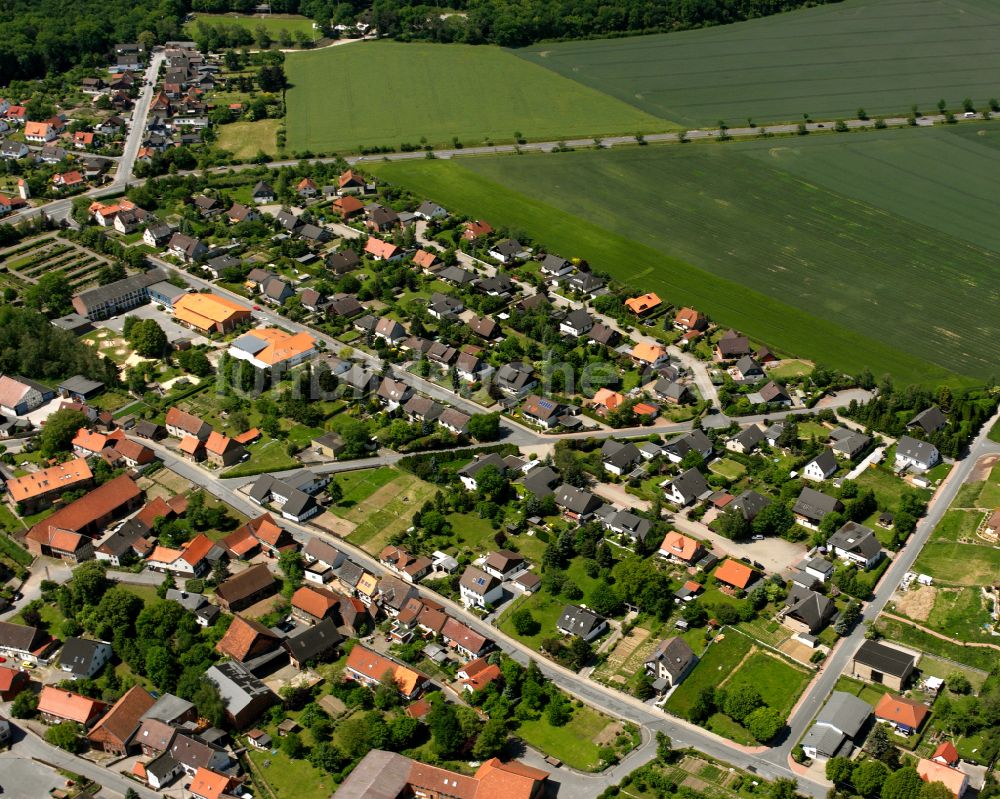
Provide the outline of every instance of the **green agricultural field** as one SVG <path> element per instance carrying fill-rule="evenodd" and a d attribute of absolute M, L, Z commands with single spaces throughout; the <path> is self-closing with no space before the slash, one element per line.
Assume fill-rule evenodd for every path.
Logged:
<path fill-rule="evenodd" d="M 184 30 L 190 34 L 195 28 L 199 22 L 215 26 L 234 26 L 247 29 L 253 33 L 259 27 L 263 27 L 273 40 L 277 40 L 283 30 L 288 32 L 294 36 L 298 32 L 305 34 L 311 41 L 320 38 L 319 31 L 313 27 L 313 21 L 301 15 L 287 14 L 272 14 L 251 16 L 234 14 L 218 14 L 196 13 L 193 21 L 186 23 Z"/>
<path fill-rule="evenodd" d="M 989 221 L 993 203 L 988 181 L 999 165 L 1000 125 L 982 122 L 975 137 L 958 128 L 919 129 L 716 144 L 637 148 L 549 155 L 378 164 L 372 167 L 380 176 L 432 197 L 450 208 L 508 226 L 567 257 L 577 256 L 637 288 L 656 291 L 674 303 L 695 305 L 715 318 L 779 349 L 854 373 L 865 367 L 910 383 L 968 382 L 991 375 L 1000 356 L 996 309 L 1000 287 L 991 277 L 1000 266 L 1000 235 Z M 927 192 L 928 174 L 964 209 L 968 222 L 956 237 L 933 225 Z M 897 194 L 875 202 L 848 195 L 862 192 L 864 150 L 896 165 L 882 173 Z M 948 175 L 938 172 L 940 162 L 950 163 Z M 907 151 L 915 158 L 903 168 Z"/>
<path fill-rule="evenodd" d="M 290 150 L 321 152 L 354 151 L 360 147 L 385 146 L 399 148 L 402 143 L 419 144 L 422 138 L 433 145 L 450 144 L 455 137 L 467 146 L 490 140 L 512 142 L 515 132 L 536 140 L 671 130 L 675 125 L 494 47 L 457 45 L 409 44 L 385 41 L 360 43 L 289 55 L 284 64 L 291 88 L 287 92 L 288 146 Z"/>
<path fill-rule="evenodd" d="M 1000 69 L 1000 51 L 995 46 L 995 33 L 1000 21 L 1000 6 L 991 0 L 848 0 L 838 3 L 735 24 L 667 34 L 604 40 L 543 43 L 516 52 L 522 57 L 665 119 L 690 127 L 714 126 L 720 118 L 732 125 L 745 125 L 749 117 L 757 122 L 798 121 L 807 113 L 818 119 L 853 117 L 860 106 L 872 114 L 905 114 L 915 102 L 926 112 L 935 109 L 940 97 L 959 110 L 962 98 L 971 97 L 980 105 L 997 94 L 994 77 Z"/>

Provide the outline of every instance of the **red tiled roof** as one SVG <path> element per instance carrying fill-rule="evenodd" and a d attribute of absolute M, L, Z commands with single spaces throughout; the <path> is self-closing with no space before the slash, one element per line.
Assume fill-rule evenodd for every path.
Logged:
<path fill-rule="evenodd" d="M 84 725 L 98 712 L 105 706 L 103 702 L 93 699 L 50 685 L 45 685 L 39 695 L 38 712 L 79 723 Z"/>
<path fill-rule="evenodd" d="M 339 605 L 340 597 L 336 594 L 327 590 L 303 585 L 293 595 L 291 602 L 292 606 L 301 610 L 318 619 L 324 619 L 335 608 Z"/>
<path fill-rule="evenodd" d="M 746 587 L 752 578 L 753 571 L 750 567 L 731 559 L 726 559 L 714 573 L 715 578 L 732 586 L 742 589 Z"/>
<path fill-rule="evenodd" d="M 59 529 L 73 531 L 79 531 L 98 520 L 110 515 L 116 510 L 141 496 L 141 491 L 133 480 L 127 475 L 120 475 L 68 505 L 34 526 L 27 536 L 39 542 L 47 542 L 50 537 L 50 530 Z"/>
<path fill-rule="evenodd" d="M 139 725 L 142 715 L 154 705 L 156 701 L 151 694 L 139 685 L 135 685 L 126 692 L 96 724 L 88 737 L 92 739 L 102 734 L 112 738 L 123 747 Z"/>
<path fill-rule="evenodd" d="M 914 730 L 918 729 L 931 710 L 925 705 L 907 698 L 886 693 L 882 697 L 877 704 L 874 711 L 877 718 L 905 726 Z"/>
<path fill-rule="evenodd" d="M 265 626 L 254 620 L 246 619 L 236 614 L 224 636 L 219 641 L 216 646 L 217 651 L 236 660 L 243 661 L 248 655 L 258 640 L 269 639 L 278 640 L 276 636 Z"/>

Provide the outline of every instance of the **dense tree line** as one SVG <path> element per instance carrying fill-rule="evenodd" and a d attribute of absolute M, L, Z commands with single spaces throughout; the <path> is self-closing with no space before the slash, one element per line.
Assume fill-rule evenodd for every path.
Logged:
<path fill-rule="evenodd" d="M 99 356 L 93 348 L 87 346 L 69 332 L 53 327 L 44 316 L 34 311 L 3 305 L 0 309 L 0 373 L 27 376 L 46 381 L 56 380 L 79 374 L 113 385 L 117 383 L 117 368 L 112 362 Z"/>
<path fill-rule="evenodd" d="M 184 0 L 79 0 L 69 3 L 59 0 L 6 0 L 0 7 L 0 87 L 14 80 L 41 78 L 48 74 L 62 72 L 78 65 L 95 66 L 106 64 L 116 43 L 142 40 L 147 46 L 173 38 L 179 38 L 180 27 L 187 4 Z"/>
<path fill-rule="evenodd" d="M 666 32 L 729 23 L 772 14 L 824 1 L 820 0 L 620 0 L 613 4 L 590 0 L 525 0 L 515 3 L 504 0 L 469 0 L 465 2 L 420 3 L 403 0 L 374 0 L 371 11 L 372 24 L 382 36 L 443 42 L 490 43 L 506 46 L 521 46 L 542 40 L 602 37 L 632 33 Z M 464 15 L 451 14 L 441 19 L 440 10 L 444 5 L 464 11 Z M 320 2 L 302 5 L 321 6 Z"/>

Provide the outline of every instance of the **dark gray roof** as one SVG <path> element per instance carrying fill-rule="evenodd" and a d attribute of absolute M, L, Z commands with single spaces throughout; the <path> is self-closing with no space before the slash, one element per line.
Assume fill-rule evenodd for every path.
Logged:
<path fill-rule="evenodd" d="M 631 465 L 637 463 L 641 460 L 641 454 L 635 445 L 630 442 L 621 442 L 608 439 L 602 447 L 601 452 L 603 461 L 621 469 L 625 469 Z"/>
<path fill-rule="evenodd" d="M 507 465 L 501 457 L 496 453 L 491 453 L 474 459 L 459 470 L 458 474 L 464 476 L 474 478 L 480 471 L 488 466 L 493 466 L 502 474 L 507 471 Z"/>
<path fill-rule="evenodd" d="M 827 542 L 828 546 L 833 547 L 862 556 L 866 559 L 870 559 L 876 556 L 881 550 L 881 545 L 874 533 L 871 529 L 855 522 L 851 521 L 846 523 L 839 529 L 831 535 Z"/>
<path fill-rule="evenodd" d="M 671 485 L 688 501 L 698 498 L 710 490 L 710 486 L 702 473 L 696 468 L 690 468 L 671 481 Z"/>
<path fill-rule="evenodd" d="M 898 438 L 896 450 L 897 455 L 903 455 L 917 460 L 921 462 L 928 462 L 936 456 L 937 450 L 932 444 L 905 435 Z"/>
<path fill-rule="evenodd" d="M 815 463 L 820 469 L 823 474 L 831 474 L 836 471 L 838 466 L 836 457 L 830 449 L 825 449 L 809 463 Z"/>
<path fill-rule="evenodd" d="M 344 636 L 337 632 L 336 623 L 329 617 L 297 634 L 285 639 L 284 644 L 288 651 L 298 662 L 303 663 L 313 660 L 331 651 L 344 640 Z"/>
<path fill-rule="evenodd" d="M 605 622 L 604 618 L 595 612 L 577 605 L 570 604 L 565 607 L 557 623 L 557 628 L 580 637 L 585 637 Z"/>
<path fill-rule="evenodd" d="M 230 714 L 235 716 L 252 702 L 256 697 L 273 694 L 269 688 L 242 665 L 234 661 L 227 661 L 213 666 L 205 673 L 205 677 L 216 684 Z M 172 754 L 177 757 L 174 751 L 177 741 L 172 749 Z"/>
<path fill-rule="evenodd" d="M 652 529 L 652 522 L 648 519 L 638 516 L 628 510 L 619 510 L 608 517 L 605 523 L 610 527 L 621 530 L 635 540 L 644 541 Z"/>
<path fill-rule="evenodd" d="M 832 727 L 816 723 L 808 731 L 802 741 L 802 747 L 815 749 L 818 755 L 829 758 L 849 754 L 850 744 L 845 735 Z"/>
<path fill-rule="evenodd" d="M 561 479 L 560 475 L 550 467 L 544 466 L 533 468 L 521 481 L 521 484 L 536 497 L 540 499 L 554 494 L 553 486 Z"/>
<path fill-rule="evenodd" d="M 661 641 L 657 648 L 646 662 L 648 666 L 662 665 L 670 675 L 674 682 L 680 679 L 690 667 L 693 662 L 697 661 L 697 657 L 691 648 L 684 639 L 677 637 L 672 637 Z"/>
<path fill-rule="evenodd" d="M 155 719 L 166 722 L 172 722 L 190 712 L 194 707 L 192 703 L 173 694 L 165 693 L 159 697 L 154 705 L 142 715 L 141 719 Z"/>
<path fill-rule="evenodd" d="M 734 441 L 739 442 L 744 448 L 744 450 L 749 450 L 756 446 L 765 440 L 765 436 L 759 425 L 754 424 L 741 431 L 738 435 L 734 437 Z"/>
<path fill-rule="evenodd" d="M 920 427 L 925 433 L 929 434 L 938 430 L 946 425 L 948 421 L 947 417 L 937 405 L 928 408 L 914 416 L 907 425 L 907 427 Z"/>
<path fill-rule="evenodd" d="M 749 355 L 745 355 L 736 362 L 736 368 L 742 375 L 753 374 L 763 374 L 763 371 L 760 365 Z"/>
<path fill-rule="evenodd" d="M 181 766 L 168 752 L 164 751 L 163 753 L 149 762 L 145 766 L 145 771 L 153 775 L 161 782 L 167 778 Z"/>
<path fill-rule="evenodd" d="M 560 272 L 572 266 L 567 259 L 551 254 L 547 254 L 541 260 L 541 268 L 547 271 L 553 273 Z"/>
<path fill-rule="evenodd" d="M 850 737 L 854 737 L 863 726 L 873 711 L 873 707 L 853 694 L 841 691 L 834 691 L 826 704 L 818 714 L 816 720 L 818 724 L 823 724 L 838 730 Z"/>
<path fill-rule="evenodd" d="M 809 589 L 797 585 L 793 585 L 785 601 L 786 607 L 786 615 L 807 625 L 811 632 L 816 632 L 821 628 L 834 612 L 835 608 L 832 601 L 825 596 Z"/>
<path fill-rule="evenodd" d="M 568 484 L 562 484 L 555 492 L 555 501 L 557 505 L 577 514 L 585 514 L 594 512 L 601 504 L 600 500 L 590 492 L 580 489 Z"/>
<path fill-rule="evenodd" d="M 739 510 L 747 521 L 753 521 L 761 510 L 768 506 L 772 500 L 752 490 L 747 490 L 740 494 L 728 507 L 733 509 Z"/>
<path fill-rule="evenodd" d="M 915 665 L 915 657 L 902 651 L 871 640 L 865 640 L 859 648 L 855 655 L 854 660 L 882 672 L 901 678 L 905 677 Z"/>
<path fill-rule="evenodd" d="M 75 637 L 71 637 L 65 641 L 60 654 L 60 665 L 69 668 L 74 675 L 88 675 L 92 662 L 100 650 L 110 645 L 104 642 Z"/>
<path fill-rule="evenodd" d="M 700 429 L 694 429 L 677 437 L 666 445 L 666 449 L 683 458 L 688 452 L 695 451 L 702 453 L 711 452 L 713 447 L 711 441 L 705 433 Z"/>
<path fill-rule="evenodd" d="M 770 381 L 761 387 L 757 393 L 759 393 L 764 402 L 790 401 L 791 398 L 786 389 L 780 384 L 774 381 Z"/>
<path fill-rule="evenodd" d="M 820 520 L 829 513 L 836 511 L 840 505 L 839 500 L 808 487 L 804 487 L 793 508 L 793 512 L 814 520 Z"/>
<path fill-rule="evenodd" d="M 105 285 L 96 287 L 80 292 L 76 297 L 82 302 L 86 308 L 102 305 L 106 303 L 113 302 L 124 296 L 143 289 L 147 289 L 151 285 L 166 279 L 168 276 L 164 269 L 157 268 L 145 272 L 139 273 Z"/>
<path fill-rule="evenodd" d="M 87 394 L 103 388 L 105 384 L 100 381 L 92 380 L 81 375 L 76 375 L 61 382 L 57 387 L 61 390 L 65 390 L 72 393 L 76 393 Z"/>

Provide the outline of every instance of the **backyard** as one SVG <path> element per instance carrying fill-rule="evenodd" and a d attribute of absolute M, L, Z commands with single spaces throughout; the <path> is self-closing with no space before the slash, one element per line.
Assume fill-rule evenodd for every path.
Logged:
<path fill-rule="evenodd" d="M 597 742 L 603 732 L 614 723 L 607 717 L 585 705 L 576 705 L 570 721 L 562 727 L 552 726 L 546 718 L 521 722 L 515 734 L 531 746 L 562 761 L 572 768 L 582 771 L 597 771 L 601 763 L 598 747 L 610 743 L 605 741 Z"/>

